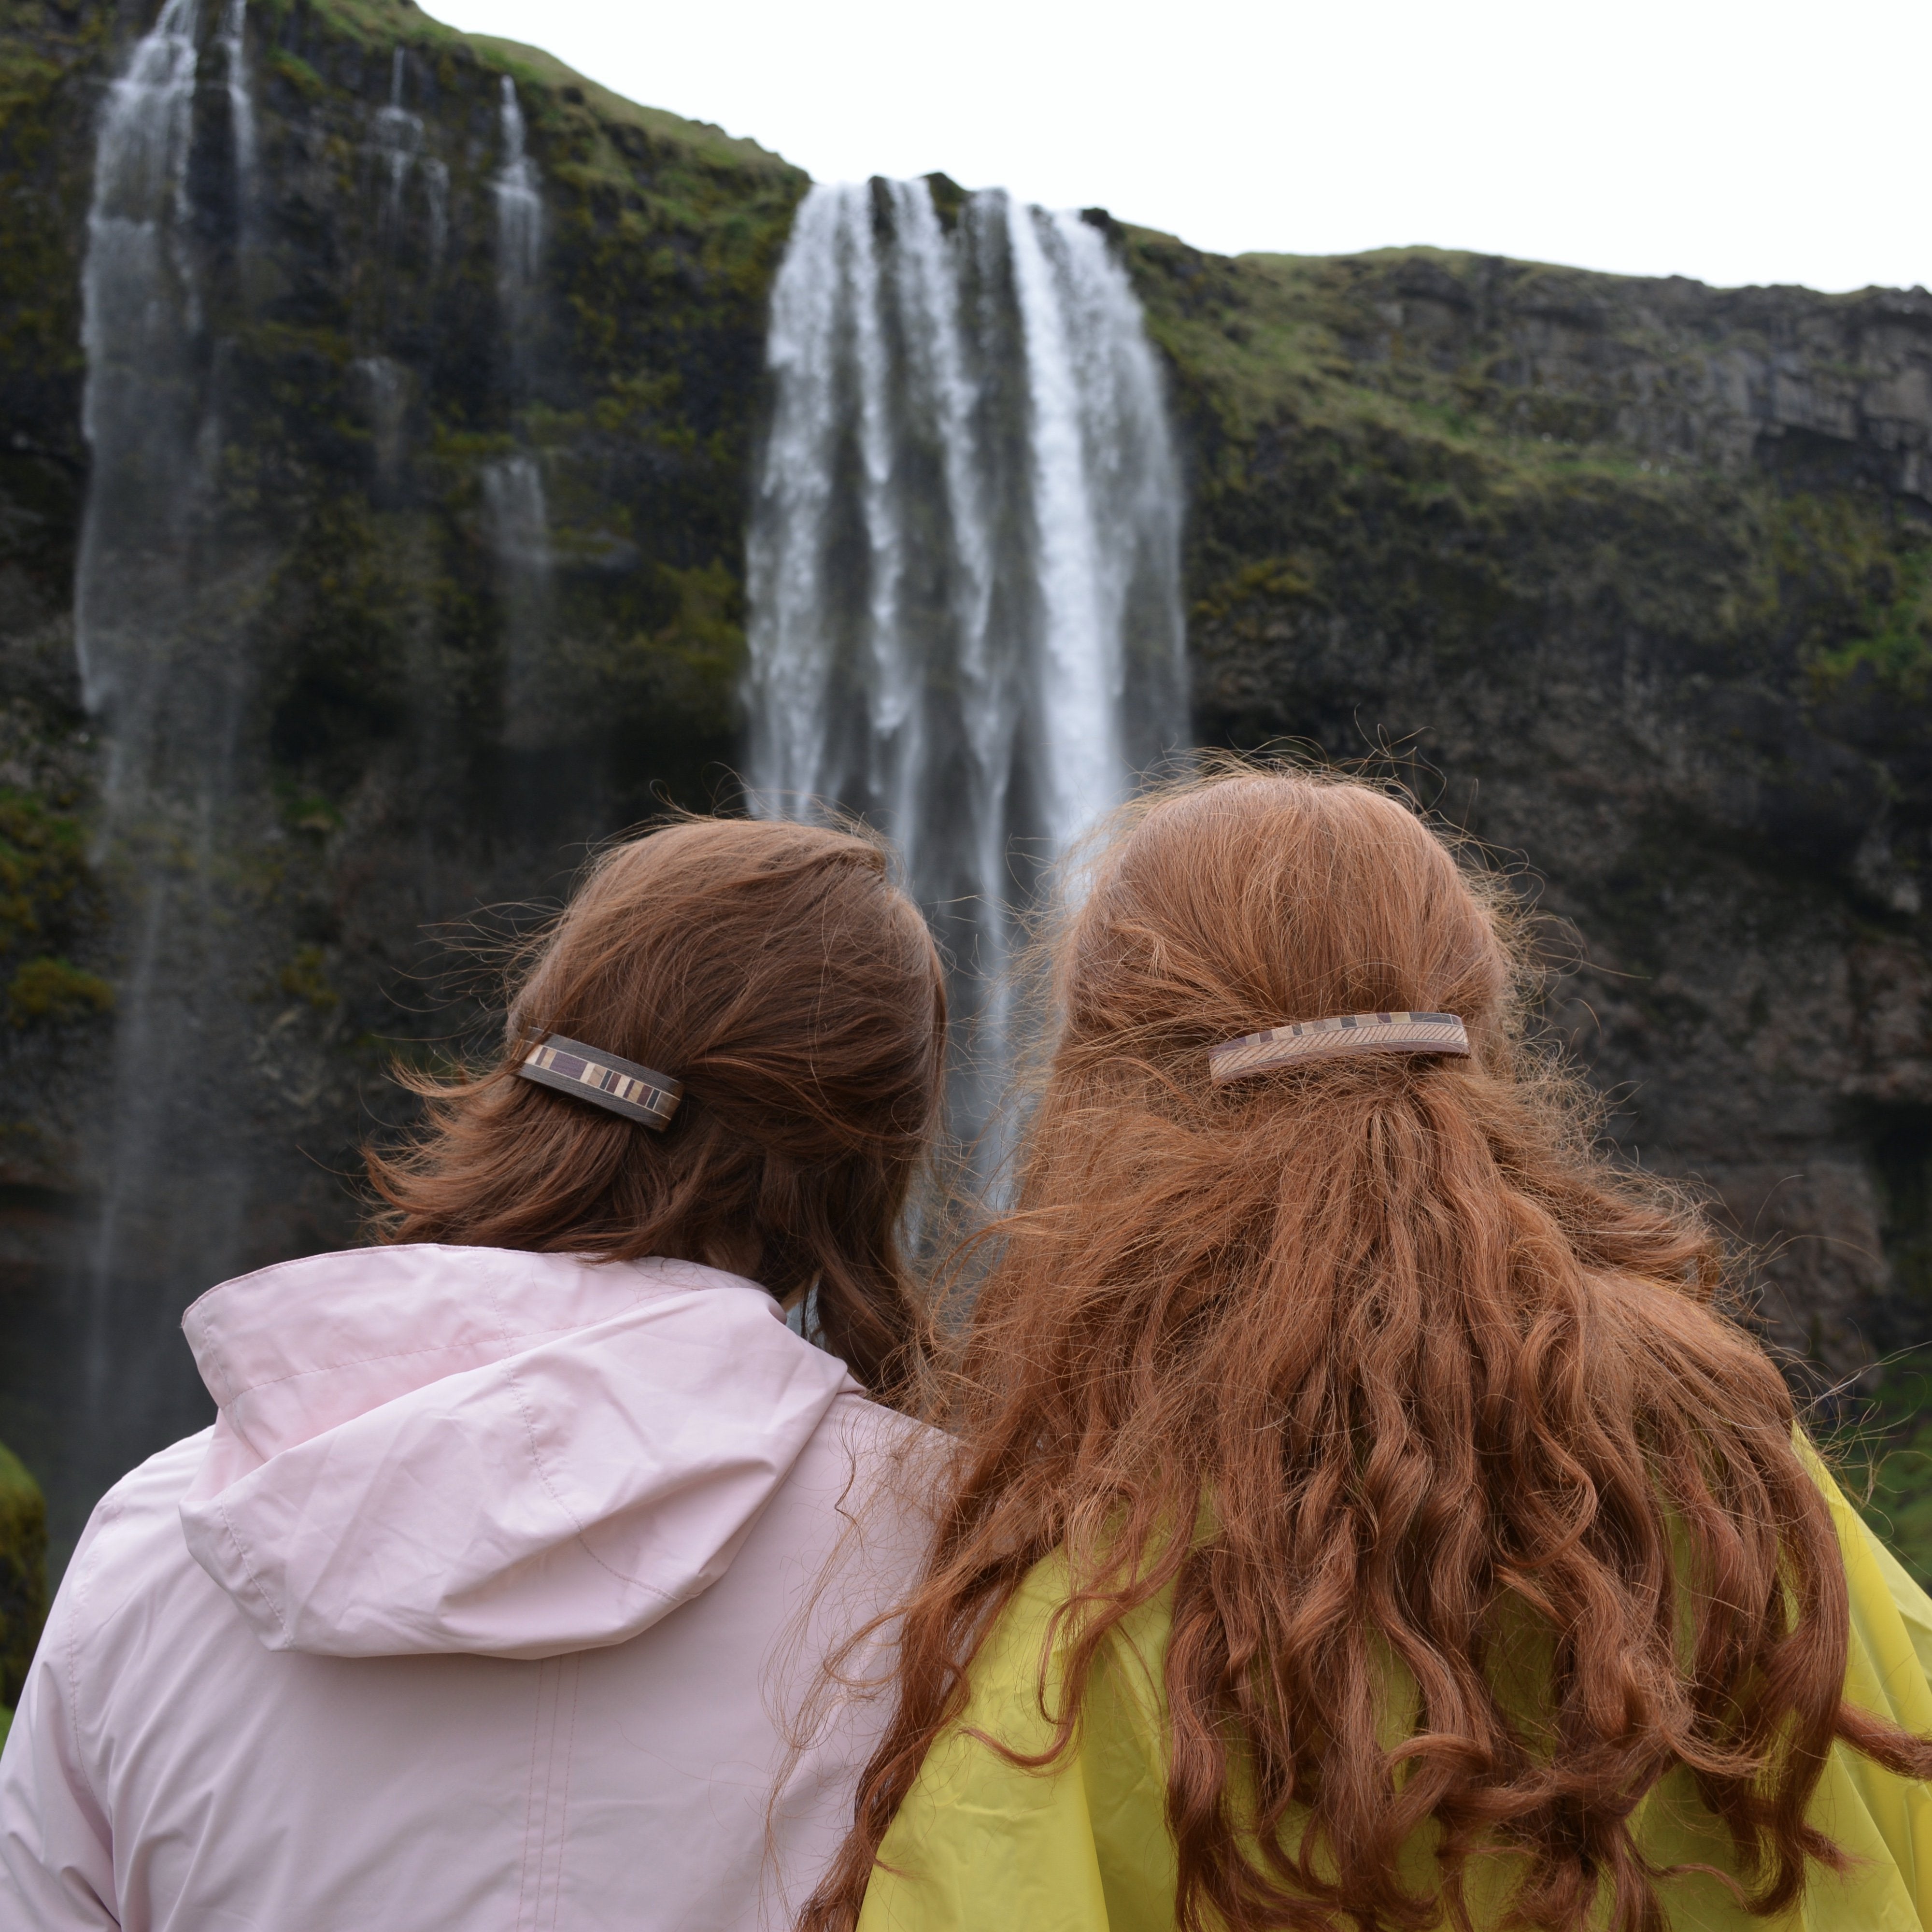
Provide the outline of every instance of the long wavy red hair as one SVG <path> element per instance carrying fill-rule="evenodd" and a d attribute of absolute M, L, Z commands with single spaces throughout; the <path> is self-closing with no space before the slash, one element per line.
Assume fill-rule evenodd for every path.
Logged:
<path fill-rule="evenodd" d="M 1834 1739 L 1910 1776 L 1932 1775 L 1932 1748 L 1843 1702 L 1849 1609 L 1828 1508 L 1795 1446 L 1792 1398 L 1764 1351 L 1718 1306 L 1726 1274 L 1718 1240 L 1690 1204 L 1612 1165 L 1594 1148 L 1579 1085 L 1523 1042 L 1525 977 L 1507 896 L 1396 799 L 1359 782 L 1251 768 L 1173 791 L 1132 811 L 1100 847 L 1053 955 L 1059 1031 L 958 1360 L 944 1418 L 961 1441 L 928 1569 L 902 1624 L 898 1712 L 861 1782 L 854 1830 L 800 1922 L 810 1932 L 854 1924 L 884 1833 L 934 1741 L 959 1716 L 976 1644 L 1034 1564 L 1064 1548 L 1074 1577 L 1058 1747 L 1073 1736 L 1089 1665 L 1122 1616 L 1169 1592 L 1168 1820 L 1178 1850 L 1181 1926 L 1414 1928 L 1462 1918 L 1468 1860 L 1498 1844 L 1518 1853 L 1517 1921 L 1546 1928 L 1660 1927 L 1662 1908 L 1628 1822 L 1642 1796 L 1679 1765 L 1729 1832 L 1756 1911 L 1788 1908 L 1813 1862 L 1844 1862 L 1804 1811 Z M 1461 1015 L 1473 1056 L 1329 1059 L 1214 1088 L 1206 1054 L 1218 1042 L 1292 1021 L 1390 1009 Z M 1526 1618 L 1543 1637 L 1547 1700 L 1528 1733 L 1496 1694 L 1496 1666 Z M 1397 1848 L 1432 1820 L 1443 1891 L 1418 1895 L 1399 1876 Z M 1414 1734 L 1392 1753 L 1378 1738 L 1394 1664 L 1414 1682 Z"/>

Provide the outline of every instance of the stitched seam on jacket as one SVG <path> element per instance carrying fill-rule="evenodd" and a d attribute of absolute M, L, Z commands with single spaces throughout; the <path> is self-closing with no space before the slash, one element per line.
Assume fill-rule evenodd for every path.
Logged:
<path fill-rule="evenodd" d="M 209 1388 L 218 1408 L 232 1399 L 233 1384 L 221 1342 L 209 1340 L 207 1316 L 204 1316 L 195 1322 L 195 1334 L 190 1338 L 190 1351 L 200 1367 L 201 1351 L 196 1345 L 196 1339 L 209 1350 L 212 1365 L 228 1394 Z M 195 1311 L 190 1307 L 188 1318 L 193 1318 Z M 187 1330 L 187 1318 L 184 1320 L 184 1331 Z"/>
<path fill-rule="evenodd" d="M 562 1793 L 557 1811 L 556 1846 L 549 1931 L 554 1932 L 561 1922 L 569 1796 L 574 1760 L 574 1730 L 580 1690 L 581 1653 L 575 1653 L 564 1660 L 563 1668 L 570 1678 L 571 1697 L 568 1727 L 566 1732 L 562 1772 Z"/>
<path fill-rule="evenodd" d="M 545 1873 L 548 1865 L 552 1820 L 557 1814 L 555 1778 L 560 1730 L 563 1721 L 562 1694 L 566 1674 L 572 1686 L 571 1733 L 573 1742 L 578 1657 L 573 1654 L 544 1660 L 538 1667 L 536 1714 L 527 1795 L 525 1840 L 520 1872 L 516 1932 L 544 1932 Z"/>
<path fill-rule="evenodd" d="M 234 1389 L 234 1398 L 308 1377 L 419 1356 L 459 1352 L 465 1345 L 452 1342 L 322 1364 L 278 1376 L 267 1377 Z M 564 1324 L 547 1328 L 535 1328 L 499 1334 L 496 1339 L 505 1345 L 547 1336 L 575 1332 L 586 1324 Z"/>
<path fill-rule="evenodd" d="M 285 1640 L 292 1642 L 289 1627 L 279 1608 L 257 1576 L 248 1548 L 232 1522 L 225 1501 L 217 1498 L 214 1505 L 220 1514 L 224 1527 L 236 1550 L 249 1583 L 270 1610 Z"/>
<path fill-rule="evenodd" d="M 529 1775 L 526 1784 L 526 1831 L 522 1858 L 520 1862 L 518 1901 L 515 1924 L 517 1932 L 525 1932 L 524 1904 L 530 1878 L 530 1839 L 536 1818 L 538 1762 L 542 1742 L 544 1696 L 544 1665 L 539 1664 L 536 1675 L 536 1688 Z"/>
<path fill-rule="evenodd" d="M 85 1754 L 80 1733 L 79 1652 L 80 1617 L 79 1613 L 86 1603 L 88 1578 L 84 1567 L 76 1577 L 71 1607 L 68 1615 L 64 1648 L 69 1694 L 68 1714 L 74 1743 L 76 1768 L 84 1773 Z M 90 1547 L 86 1561 L 88 1568 L 95 1561 L 95 1548 Z"/>
<path fill-rule="evenodd" d="M 236 1387 L 224 1365 L 224 1379 L 237 1396 L 306 1377 L 418 1355 L 458 1352 L 463 1344 L 446 1343 L 323 1364 Z M 564 1323 L 547 1328 L 512 1329 L 494 1292 L 488 1298 L 498 1321 L 496 1339 L 505 1342 L 574 1332 L 592 1323 Z M 681 1295 L 711 1292 L 707 1288 L 691 1285 L 679 1286 L 664 1282 L 670 1294 Z M 646 1297 L 641 1288 L 633 1294 L 632 1309 Z M 206 1336 L 208 1317 L 203 1317 L 199 1326 Z M 212 1345 L 218 1358 L 221 1345 Z"/>

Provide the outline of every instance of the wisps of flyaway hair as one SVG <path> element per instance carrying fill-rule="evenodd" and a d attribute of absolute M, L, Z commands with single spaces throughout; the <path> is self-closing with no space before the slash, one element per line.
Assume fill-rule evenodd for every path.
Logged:
<path fill-rule="evenodd" d="M 1178 1853 L 1180 1924 L 1318 1932 L 1463 1923 L 1470 1862 L 1501 1848 L 1519 1873 L 1513 1911 L 1532 1927 L 1661 1932 L 1663 1907 L 1629 1823 L 1639 1801 L 1679 1766 L 1728 1834 L 1755 1911 L 1778 1913 L 1845 1855 L 1804 1814 L 1834 1740 L 1906 1776 L 1932 1775 L 1932 1747 L 1841 1701 L 1849 1640 L 1846 1588 L 1829 1511 L 1796 1446 L 1793 1400 L 1762 1348 L 1727 1315 L 1726 1255 L 1696 1207 L 1600 1152 L 1579 1083 L 1525 1040 L 1526 950 L 1508 891 L 1394 794 L 1294 768 L 1226 768 L 1129 808 L 1093 853 L 1053 947 L 1056 1036 L 1017 1160 L 1014 1204 L 980 1239 L 984 1273 L 940 1415 L 960 1443 L 927 1572 L 903 1612 L 897 1713 L 861 1780 L 853 1831 L 800 1923 L 808 1932 L 853 1926 L 884 1835 L 931 1746 L 960 1714 L 975 1647 L 1033 1565 L 1064 1546 L 1074 1577 L 1055 1751 L 1073 1737 L 1096 1652 L 1124 1615 L 1169 1592 L 1168 1820 Z M 1216 1086 L 1207 1057 L 1217 1042 L 1326 1015 L 1400 1011 L 1460 1016 L 1470 1055 L 1324 1058 Z M 1498 1695 L 1498 1678 L 1527 1646 L 1540 1656 L 1540 1702 L 1526 1716 Z M 1442 1890 L 1409 1888 L 1397 1851 L 1432 1824 Z M 1412 1695 L 1414 1724 L 1392 1750 L 1378 1730 Z"/>
<path fill-rule="evenodd" d="M 578 1252 L 616 1260 L 663 1254 L 699 1261 L 729 1251 L 779 1298 L 815 1286 L 814 1314 L 824 1341 L 881 1400 L 904 1402 L 917 1366 L 916 1298 L 901 1235 L 906 1202 L 938 1125 L 946 1008 L 941 964 L 919 910 L 892 881 L 882 847 L 843 830 L 743 820 L 689 818 L 613 846 L 596 860 L 560 917 L 529 946 L 514 974 L 504 1052 L 487 1070 L 453 1080 L 401 1074 L 424 1104 L 421 1130 L 402 1147 L 368 1155 L 371 1180 L 388 1205 L 379 1224 L 386 1238 Z M 557 1034 L 676 1078 L 684 1090 L 676 1115 L 662 1133 L 518 1076 L 530 1040 Z"/>

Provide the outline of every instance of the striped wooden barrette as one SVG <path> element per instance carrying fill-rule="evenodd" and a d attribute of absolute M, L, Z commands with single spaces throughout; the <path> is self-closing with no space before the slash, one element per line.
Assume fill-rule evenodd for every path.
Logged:
<path fill-rule="evenodd" d="M 1423 1052 L 1467 1056 L 1470 1050 L 1463 1022 L 1452 1014 L 1402 1012 L 1352 1015 L 1294 1024 L 1234 1040 L 1211 1049 L 1208 1057 L 1211 1078 L 1216 1084 L 1258 1072 L 1313 1058 L 1384 1052 Z"/>
<path fill-rule="evenodd" d="M 555 1091 L 589 1102 L 661 1132 L 669 1124 L 681 1101 L 684 1088 L 677 1079 L 558 1034 L 554 1035 L 530 1046 L 517 1071 L 521 1077 Z"/>

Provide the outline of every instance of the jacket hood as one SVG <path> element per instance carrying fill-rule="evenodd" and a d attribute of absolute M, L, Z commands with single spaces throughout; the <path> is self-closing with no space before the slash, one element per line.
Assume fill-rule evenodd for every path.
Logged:
<path fill-rule="evenodd" d="M 219 1412 L 202 1468 L 180 1508 L 188 1548 L 271 1648 L 346 1657 L 455 1652 L 534 1658 L 625 1642 L 716 1582 L 838 1396 L 860 1391 L 842 1364 L 790 1332 L 773 1299 L 758 1285 L 705 1267 L 668 1260 L 600 1264 L 574 1257 L 478 1248 L 401 1245 L 312 1256 L 238 1278 L 208 1292 L 187 1311 L 184 1331 Z"/>

